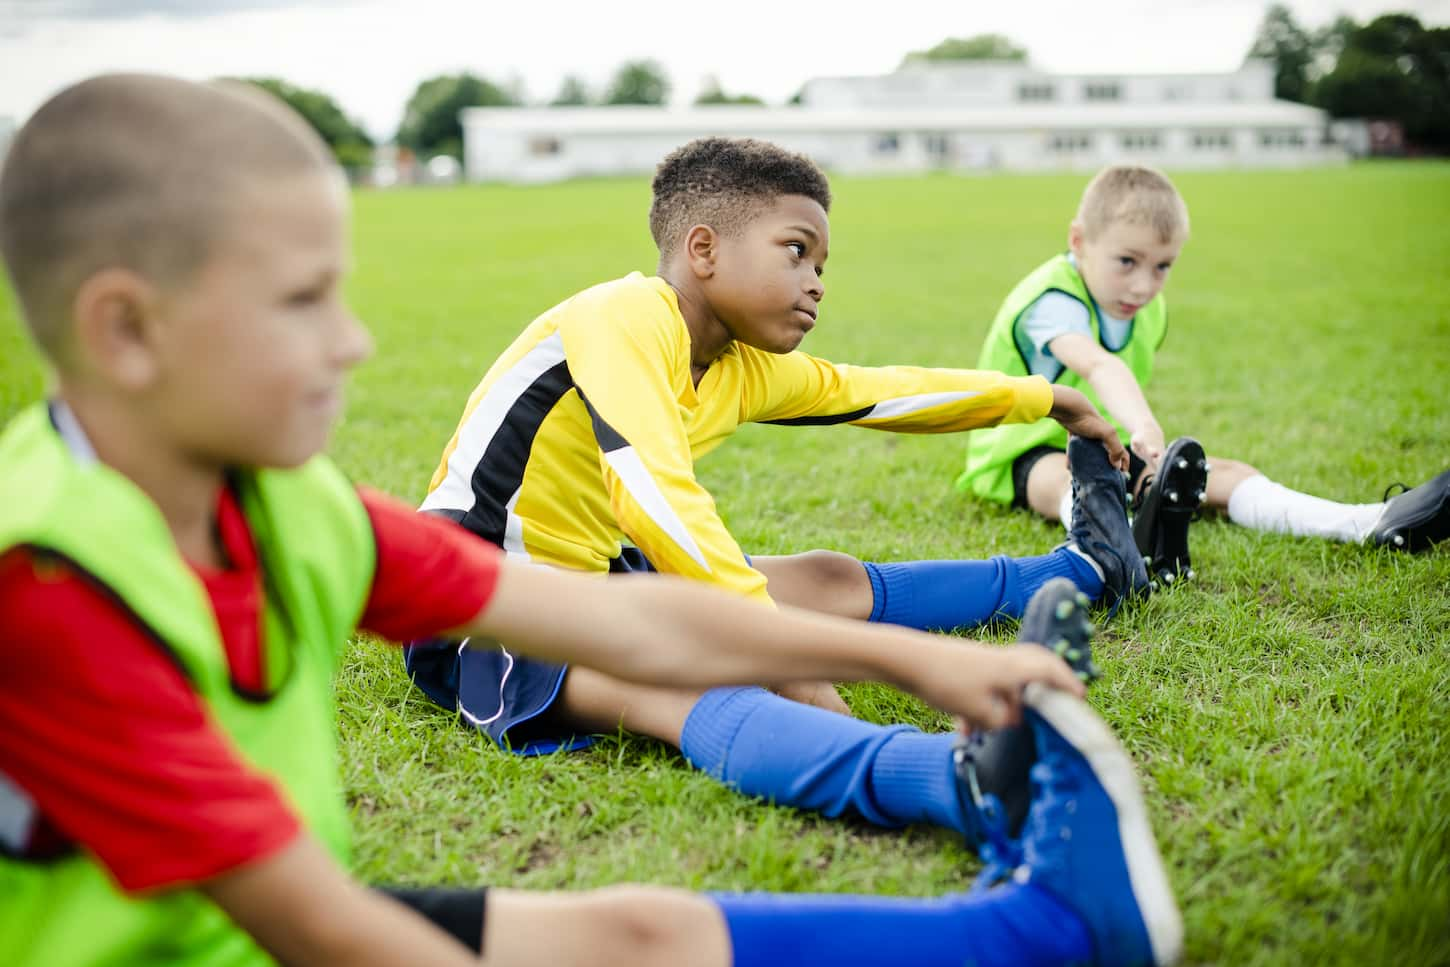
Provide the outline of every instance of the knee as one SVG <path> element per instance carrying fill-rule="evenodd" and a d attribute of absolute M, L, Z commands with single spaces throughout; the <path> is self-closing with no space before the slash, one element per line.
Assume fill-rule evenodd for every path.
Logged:
<path fill-rule="evenodd" d="M 702 896 L 678 890 L 632 885 L 604 887 L 589 894 L 584 915 L 589 921 L 590 933 L 599 940 L 596 963 L 664 967 L 689 961 L 704 940 L 708 947 L 710 937 L 724 938 L 723 920 L 717 908 Z"/>
<path fill-rule="evenodd" d="M 1217 478 L 1218 482 L 1225 484 L 1236 484 L 1253 476 L 1259 475 L 1260 471 L 1250 464 L 1235 460 L 1214 457 L 1210 459 L 1210 466 L 1212 475 Z"/>
<path fill-rule="evenodd" d="M 864 567 L 855 557 L 841 552 L 817 549 L 799 555 L 803 566 L 809 573 L 813 582 L 820 588 L 853 588 L 869 583 Z"/>

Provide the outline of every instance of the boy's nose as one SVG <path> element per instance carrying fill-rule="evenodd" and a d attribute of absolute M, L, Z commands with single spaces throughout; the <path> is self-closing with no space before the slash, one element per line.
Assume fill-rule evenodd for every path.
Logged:
<path fill-rule="evenodd" d="M 340 329 L 338 341 L 336 345 L 336 358 L 343 367 L 349 368 L 358 364 L 370 357 L 373 351 L 374 345 L 370 332 L 362 322 L 350 311 L 344 309 L 340 314 Z"/>

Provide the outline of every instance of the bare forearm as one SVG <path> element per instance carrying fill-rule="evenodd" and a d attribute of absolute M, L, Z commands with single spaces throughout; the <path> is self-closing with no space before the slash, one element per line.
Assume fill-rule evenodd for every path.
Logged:
<path fill-rule="evenodd" d="M 1092 368 L 1086 379 L 1101 401 L 1107 412 L 1132 434 L 1158 424 L 1135 376 L 1118 357 L 1108 356 Z"/>

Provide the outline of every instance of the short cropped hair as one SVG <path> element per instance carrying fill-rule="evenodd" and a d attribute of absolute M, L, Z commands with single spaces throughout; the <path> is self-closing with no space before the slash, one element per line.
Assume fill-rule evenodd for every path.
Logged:
<path fill-rule="evenodd" d="M 1077 215 L 1087 239 L 1095 238 L 1115 223 L 1123 222 L 1146 225 L 1153 229 L 1164 243 L 1186 236 L 1190 227 L 1186 205 L 1170 180 L 1160 172 L 1149 167 L 1130 165 L 1113 165 L 1101 171 L 1093 178 L 1084 191 Z"/>
<path fill-rule="evenodd" d="M 670 253 L 692 226 L 704 223 L 723 235 L 733 233 L 752 220 L 761 208 L 788 194 L 809 197 L 829 212 L 831 194 L 827 177 L 811 158 L 757 139 L 709 137 L 693 140 L 667 155 L 659 165 L 652 185 L 653 199 L 650 211 L 650 231 L 662 256 Z"/>
<path fill-rule="evenodd" d="M 0 251 L 34 339 L 54 362 L 63 354 L 72 303 L 79 286 L 97 271 L 113 267 L 128 268 L 163 286 L 184 283 L 205 263 L 238 209 L 238 187 L 334 166 L 330 152 L 311 128 L 280 101 L 249 85 L 234 82 L 196 83 L 155 75 L 113 74 L 82 81 L 49 99 L 15 135 L 0 174 Z"/>

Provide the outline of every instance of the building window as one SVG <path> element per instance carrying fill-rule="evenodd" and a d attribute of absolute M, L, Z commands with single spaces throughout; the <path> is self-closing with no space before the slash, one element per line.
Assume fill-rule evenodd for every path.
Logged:
<path fill-rule="evenodd" d="M 926 134 L 924 140 L 925 151 L 929 157 L 936 161 L 944 160 L 949 152 L 949 138 L 944 134 L 938 133 Z"/>
<path fill-rule="evenodd" d="M 1052 135 L 1047 141 L 1049 151 L 1059 154 L 1080 154 L 1092 150 L 1092 140 L 1090 135 L 1086 133 L 1064 133 Z"/>
<path fill-rule="evenodd" d="M 878 134 L 874 147 L 875 153 L 879 155 L 893 155 L 899 152 L 900 146 L 900 139 L 898 134 L 894 132 Z"/>
<path fill-rule="evenodd" d="M 1055 99 L 1055 88 L 1051 83 L 1039 82 L 1028 82 L 1018 85 L 1018 99 L 1025 102 L 1036 101 L 1051 101 Z"/>
<path fill-rule="evenodd" d="M 557 155 L 562 152 L 562 144 L 558 138 L 550 136 L 537 136 L 529 139 L 528 148 L 530 154 L 537 157 L 544 157 Z"/>
<path fill-rule="evenodd" d="M 1157 132 L 1131 132 L 1120 135 L 1120 144 L 1124 150 L 1132 152 L 1146 152 L 1161 150 L 1161 135 Z"/>
<path fill-rule="evenodd" d="M 1115 81 L 1093 81 L 1085 84 L 1084 91 L 1085 99 L 1089 101 L 1118 101 L 1121 97 L 1120 85 Z"/>
<path fill-rule="evenodd" d="M 1225 151 L 1232 148 L 1232 139 L 1230 133 L 1226 131 L 1197 131 L 1192 134 L 1191 143 L 1194 150 L 1211 151 Z"/>
<path fill-rule="evenodd" d="M 1259 131 L 1259 143 L 1262 148 L 1267 150 L 1300 149 L 1306 146 L 1306 140 L 1301 130 L 1295 129 L 1275 129 Z"/>

